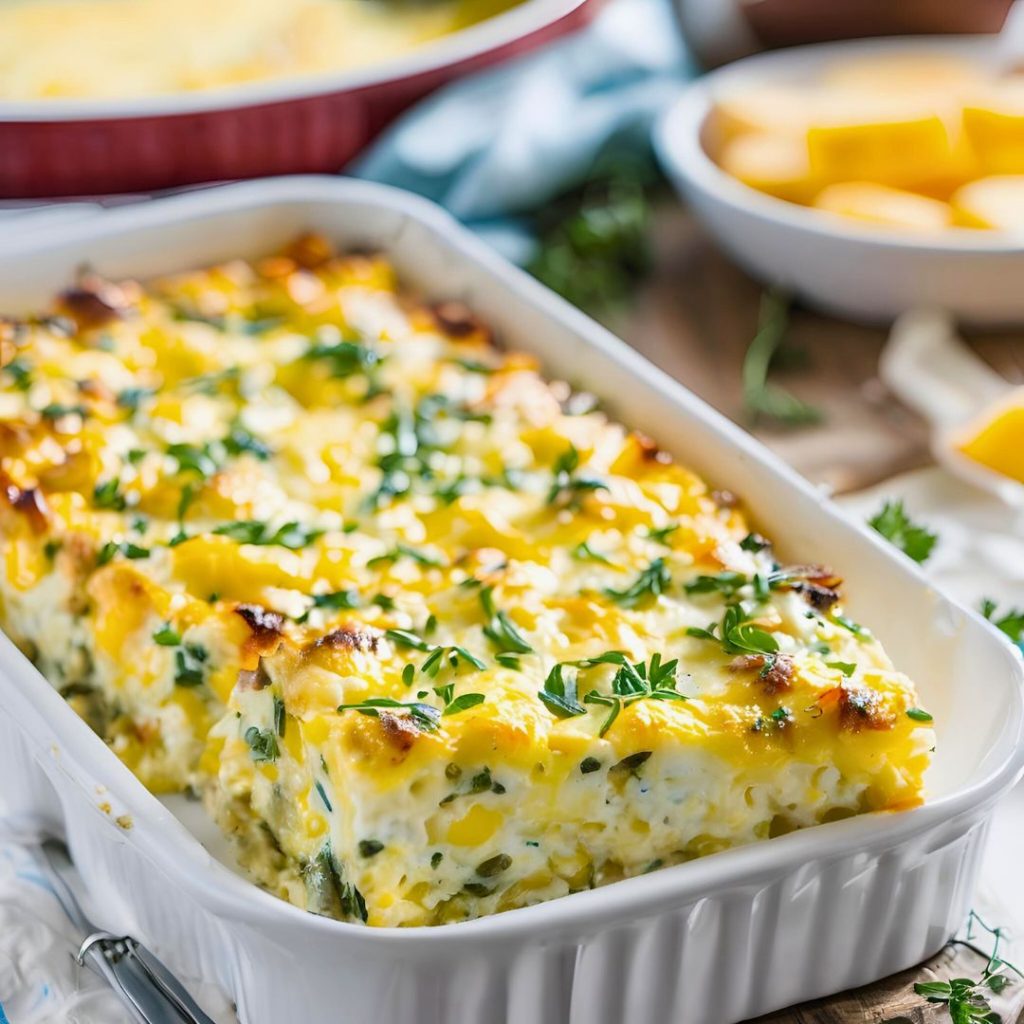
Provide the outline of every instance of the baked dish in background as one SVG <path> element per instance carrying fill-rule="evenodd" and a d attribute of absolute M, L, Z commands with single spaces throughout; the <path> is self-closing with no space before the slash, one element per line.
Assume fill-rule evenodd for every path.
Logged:
<path fill-rule="evenodd" d="M 198 0 L 10 0 L 0 5 L 0 100 L 132 98 L 341 71 L 383 62 L 511 8 L 518 0 L 218 0 L 214 3 Z"/>
<path fill-rule="evenodd" d="M 84 274 L 43 316 L 3 322 L 0 338 L 0 624 L 90 725 L 153 791 L 199 791 L 256 882 L 316 913 L 379 926 L 435 925 L 512 909 L 856 813 L 917 806 L 934 742 L 930 716 L 867 629 L 843 615 L 837 577 L 823 566 L 781 563 L 729 493 L 714 492 L 650 440 L 610 420 L 591 397 L 541 377 L 533 358 L 496 348 L 487 327 L 460 303 L 427 304 L 401 289 L 384 257 L 335 254 L 323 238 L 306 235 L 281 254 L 136 284 Z"/>

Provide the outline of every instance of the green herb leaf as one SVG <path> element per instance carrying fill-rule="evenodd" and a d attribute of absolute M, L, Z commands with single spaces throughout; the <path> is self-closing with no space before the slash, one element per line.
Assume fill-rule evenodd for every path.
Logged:
<path fill-rule="evenodd" d="M 477 706 L 485 701 L 485 695 L 478 693 L 465 693 L 455 698 L 446 704 L 441 715 L 446 716 L 453 715 Z"/>
<path fill-rule="evenodd" d="M 923 722 L 933 722 L 933 716 L 925 710 L 916 707 L 906 710 L 907 717 L 913 720 Z"/>
<path fill-rule="evenodd" d="M 799 399 L 783 388 L 769 383 L 768 378 L 771 365 L 779 350 L 788 328 L 789 300 L 778 292 L 767 292 L 762 297 L 758 329 L 745 356 L 742 371 L 744 404 L 747 411 L 755 420 L 763 417 L 787 426 L 801 426 L 820 422 L 823 416 L 819 409 Z"/>
<path fill-rule="evenodd" d="M 166 623 L 152 634 L 152 638 L 158 645 L 165 646 L 178 646 L 181 642 L 180 634 L 168 623 Z"/>
<path fill-rule="evenodd" d="M 379 717 L 380 709 L 392 709 L 405 712 L 412 723 L 422 732 L 435 732 L 438 726 L 442 711 L 432 706 L 418 701 L 404 702 L 384 697 L 370 698 L 358 703 L 339 705 L 337 710 L 340 714 L 351 709 L 372 717 Z"/>
<path fill-rule="evenodd" d="M 583 541 L 576 545 L 572 550 L 572 556 L 581 561 L 586 560 L 595 561 L 607 565 L 613 565 L 613 562 L 605 555 L 596 550 L 590 545 L 589 541 Z"/>
<path fill-rule="evenodd" d="M 666 592 L 671 584 L 671 576 L 663 558 L 656 558 L 639 575 L 632 585 L 622 590 L 606 588 L 604 593 L 623 607 L 633 608 Z"/>
<path fill-rule="evenodd" d="M 186 643 L 175 652 L 175 683 L 182 686 L 193 687 L 202 685 L 205 681 L 205 664 L 208 658 L 208 653 L 205 648 L 198 644 Z"/>
<path fill-rule="evenodd" d="M 1012 609 L 1003 614 L 997 615 L 997 603 L 987 598 L 981 602 L 981 614 L 990 621 L 1024 652 L 1024 610 Z"/>
<path fill-rule="evenodd" d="M 579 451 L 571 444 L 556 460 L 553 467 L 553 478 L 547 497 L 547 504 L 564 504 L 571 508 L 578 509 L 586 493 L 598 490 L 607 490 L 607 485 L 598 479 L 577 474 L 580 460 Z"/>
<path fill-rule="evenodd" d="M 928 559 L 938 539 L 937 535 L 931 532 L 924 527 L 913 523 L 907 514 L 902 501 L 887 501 L 879 512 L 868 521 L 870 526 L 917 563 L 922 563 Z"/>
<path fill-rule="evenodd" d="M 120 483 L 116 478 L 95 485 L 93 495 L 94 504 L 99 508 L 120 511 L 126 508 L 126 499 L 120 492 Z"/>
<path fill-rule="evenodd" d="M 483 630 L 484 634 L 491 642 L 498 653 L 527 654 L 534 650 L 505 611 L 496 610 L 493 600 L 493 587 L 487 587 L 480 590 L 479 597 L 487 621 Z"/>
<path fill-rule="evenodd" d="M 271 762 L 276 761 L 279 755 L 279 750 L 276 736 L 270 730 L 262 730 L 254 725 L 245 730 L 244 738 L 250 749 L 252 760 L 257 763 Z"/>

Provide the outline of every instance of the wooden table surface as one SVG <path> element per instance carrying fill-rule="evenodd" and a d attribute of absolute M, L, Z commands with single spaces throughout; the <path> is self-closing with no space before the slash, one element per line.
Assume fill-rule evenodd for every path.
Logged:
<path fill-rule="evenodd" d="M 634 306 L 609 323 L 628 342 L 727 416 L 746 427 L 805 476 L 840 493 L 868 487 L 901 472 L 929 464 L 928 437 L 923 421 L 892 398 L 877 377 L 878 358 L 888 334 L 885 329 L 855 325 L 802 309 L 793 311 L 787 343 L 807 353 L 800 368 L 772 374 L 772 379 L 825 411 L 821 424 L 789 429 L 751 423 L 742 406 L 741 369 L 744 354 L 756 331 L 761 287 L 727 260 L 678 204 L 668 203 L 657 209 L 653 231 L 654 265 L 647 281 L 638 289 Z M 928 1024 L 952 1021 L 945 1005 L 927 1003 L 913 991 L 914 982 L 979 976 L 986 960 L 964 947 L 949 947 L 926 964 L 861 989 L 764 1017 L 757 1024 Z M 1024 384 L 1024 331 L 967 336 L 976 351 L 1011 381 Z M 986 993 L 1006 1024 L 1024 1024 L 1024 983 L 1016 983 L 998 997 Z M 987 936 L 977 940 L 986 951 L 992 943 Z"/>
<path fill-rule="evenodd" d="M 921 420 L 890 397 L 876 376 L 878 357 L 888 334 L 884 329 L 855 325 L 799 308 L 792 313 L 788 344 L 807 355 L 802 367 L 773 373 L 772 379 L 826 412 L 820 425 L 788 429 L 753 423 L 744 415 L 740 373 L 743 357 L 757 327 L 761 287 L 728 261 L 678 204 L 668 202 L 656 210 L 653 233 L 654 267 L 648 280 L 638 291 L 635 306 L 611 324 L 617 332 L 645 355 L 730 418 L 751 429 L 755 435 L 814 482 L 827 484 L 839 493 L 862 488 L 930 462 L 927 433 Z M 976 350 L 1011 381 L 1024 384 L 1024 332 L 969 337 Z"/>

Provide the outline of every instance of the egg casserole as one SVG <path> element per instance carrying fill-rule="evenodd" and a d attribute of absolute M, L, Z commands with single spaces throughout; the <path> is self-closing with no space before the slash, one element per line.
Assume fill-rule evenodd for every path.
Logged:
<path fill-rule="evenodd" d="M 429 305 L 400 288 L 385 258 L 335 253 L 321 237 L 303 236 L 281 254 L 136 284 L 83 274 L 46 315 L 2 322 L 0 338 L 0 624 L 91 726 L 151 790 L 200 792 L 255 881 L 316 913 L 383 927 L 440 924 L 516 908 L 848 815 L 918 805 L 934 739 L 929 716 L 868 630 L 842 614 L 838 578 L 825 566 L 781 564 L 730 494 L 714 491 L 647 438 L 609 419 L 592 396 L 543 379 L 533 358 L 497 348 L 486 327 L 458 302 Z"/>
<path fill-rule="evenodd" d="M 134 98 L 180 92 L 191 92 L 356 69 L 392 59 L 514 7 L 520 0 L 215 0 L 16 0 L 0 2 L 0 100 L 30 100 Z"/>

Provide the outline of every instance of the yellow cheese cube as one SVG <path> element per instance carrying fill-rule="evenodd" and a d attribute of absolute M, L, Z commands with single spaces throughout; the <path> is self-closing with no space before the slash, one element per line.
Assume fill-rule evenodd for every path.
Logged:
<path fill-rule="evenodd" d="M 983 171 L 989 173 L 1024 173 L 1024 78 L 1016 77 L 991 86 L 965 106 L 963 114 L 963 130 Z"/>
<path fill-rule="evenodd" d="M 766 85 L 753 89 L 726 91 L 716 99 L 713 125 L 720 139 L 727 141 L 737 136 L 751 133 L 762 134 L 781 134 L 801 138 L 811 124 L 811 110 L 806 92 L 792 87 Z"/>
<path fill-rule="evenodd" d="M 939 200 L 907 191 L 869 182 L 844 182 L 827 186 L 815 199 L 813 205 L 818 209 L 864 222 L 919 231 L 939 231 L 949 227 L 952 221 L 952 210 L 948 204 Z"/>
<path fill-rule="evenodd" d="M 807 143 L 811 174 L 823 181 L 863 180 L 905 188 L 920 188 L 949 175 L 954 162 L 954 150 L 947 124 L 938 113 L 886 113 L 879 109 L 877 119 L 834 121 L 814 125 L 808 130 Z"/>
<path fill-rule="evenodd" d="M 724 170 L 745 184 L 760 191 L 795 202 L 807 202 L 818 188 L 811 176 L 806 145 L 801 139 L 782 135 L 750 134 L 735 138 L 723 148 L 719 163 Z"/>
<path fill-rule="evenodd" d="M 955 193 L 951 200 L 957 223 L 970 227 L 1020 232 L 1024 230 L 1024 174 L 992 176 L 968 183 Z"/>

